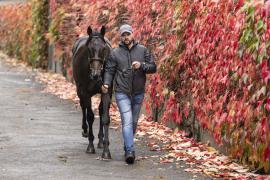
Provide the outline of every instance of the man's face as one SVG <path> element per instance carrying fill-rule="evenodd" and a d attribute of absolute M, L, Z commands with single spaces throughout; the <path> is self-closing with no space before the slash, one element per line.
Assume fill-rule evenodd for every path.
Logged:
<path fill-rule="evenodd" d="M 130 45 L 132 43 L 133 39 L 133 34 L 128 32 L 124 32 L 121 36 L 121 41 L 126 45 Z"/>

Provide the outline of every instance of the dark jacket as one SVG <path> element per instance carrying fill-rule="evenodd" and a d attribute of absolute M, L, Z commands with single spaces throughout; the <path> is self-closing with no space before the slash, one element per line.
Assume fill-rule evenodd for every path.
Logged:
<path fill-rule="evenodd" d="M 114 87 L 116 92 L 122 92 L 131 95 L 137 94 L 145 91 L 146 73 L 156 73 L 156 65 L 151 54 L 149 52 L 145 46 L 141 45 L 136 42 L 135 41 L 133 46 L 130 50 L 121 42 L 118 47 L 112 50 L 110 55 L 106 62 L 105 69 L 104 80 L 104 84 L 111 86 L 112 81 L 114 77 Z M 138 61 L 141 63 L 141 67 L 139 69 L 135 70 L 131 68 L 132 61 Z"/>

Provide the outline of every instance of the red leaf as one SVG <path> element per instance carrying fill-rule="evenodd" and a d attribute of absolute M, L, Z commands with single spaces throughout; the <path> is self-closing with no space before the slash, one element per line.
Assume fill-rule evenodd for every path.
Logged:
<path fill-rule="evenodd" d="M 263 134 L 268 133 L 268 124 L 267 119 L 265 116 L 261 121 L 262 132 Z"/>
<path fill-rule="evenodd" d="M 239 0 L 237 4 L 236 9 L 237 10 L 243 6 L 244 5 L 244 1 L 246 0 Z"/>
<path fill-rule="evenodd" d="M 148 103 L 146 103 L 145 107 L 147 114 L 150 114 L 151 112 L 150 108 L 150 104 Z"/>
<path fill-rule="evenodd" d="M 270 147 L 267 147 L 264 152 L 264 159 L 265 161 L 269 161 L 270 159 Z"/>
<path fill-rule="evenodd" d="M 227 116 L 227 113 L 223 113 L 220 118 L 220 123 L 222 123 L 226 120 Z"/>
<path fill-rule="evenodd" d="M 267 83 L 270 78 L 270 69 L 267 65 L 267 61 L 265 59 L 261 64 L 261 76 L 264 82 L 267 84 Z"/>
<path fill-rule="evenodd" d="M 266 105 L 265 103 L 265 108 L 269 113 L 270 111 L 270 96 L 267 100 Z"/>
<path fill-rule="evenodd" d="M 186 118 L 188 118 L 189 112 L 189 106 L 187 104 L 184 108 L 184 113 Z"/>

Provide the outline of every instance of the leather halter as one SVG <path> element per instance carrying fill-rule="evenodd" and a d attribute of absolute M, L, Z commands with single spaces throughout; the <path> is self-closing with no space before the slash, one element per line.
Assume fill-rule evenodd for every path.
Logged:
<path fill-rule="evenodd" d="M 105 58 L 104 56 L 104 59 L 98 58 L 92 58 L 88 57 L 88 59 L 90 63 L 90 69 L 91 71 L 95 70 L 91 67 L 91 63 L 95 61 L 96 61 L 100 62 L 101 66 L 101 67 L 100 71 L 102 72 L 104 66 Z M 102 82 L 102 77 L 100 74 L 97 78 L 93 78 L 95 77 L 91 74 L 93 73 L 90 73 L 90 80 L 97 80 Z M 98 35 L 95 35 L 91 37 L 91 38 L 95 37 L 93 38 L 98 38 L 102 39 L 105 44 L 105 45 L 109 45 L 108 44 L 103 37 L 102 37 Z M 89 39 L 88 44 L 90 41 Z"/>

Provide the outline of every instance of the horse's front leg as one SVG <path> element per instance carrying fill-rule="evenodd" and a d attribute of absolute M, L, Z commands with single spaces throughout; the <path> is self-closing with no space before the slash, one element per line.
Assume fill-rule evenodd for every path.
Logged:
<path fill-rule="evenodd" d="M 104 145 L 103 149 L 102 158 L 107 159 L 111 159 L 111 156 L 109 148 L 109 125 L 110 123 L 109 110 L 111 98 L 111 93 L 105 93 L 107 94 L 102 94 L 102 111 L 102 118 L 101 118 L 104 129 L 105 136 L 104 137 Z"/>
<path fill-rule="evenodd" d="M 93 130 L 94 114 L 92 110 L 91 103 L 91 99 L 89 98 L 86 98 L 87 102 L 87 120 L 89 128 L 88 139 L 89 140 L 89 144 L 86 151 L 87 153 L 91 153 L 93 154 L 95 153 L 95 149 L 93 143 L 94 139 Z M 90 99 L 90 102 L 89 100 Z"/>
<path fill-rule="evenodd" d="M 101 149 L 105 146 L 103 146 L 104 142 L 103 140 L 104 136 L 103 129 L 102 117 L 103 111 L 103 107 L 102 98 L 99 105 L 99 110 L 100 122 L 100 126 L 98 135 L 99 141 L 97 147 Z"/>

